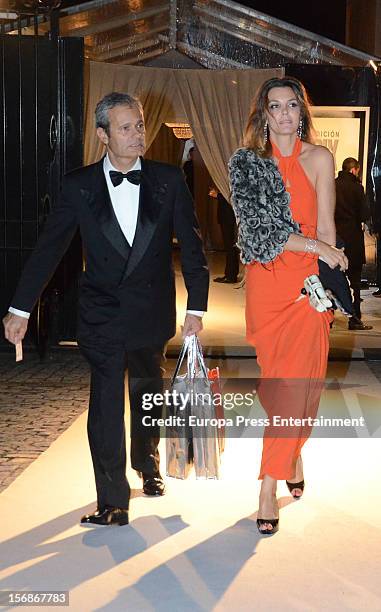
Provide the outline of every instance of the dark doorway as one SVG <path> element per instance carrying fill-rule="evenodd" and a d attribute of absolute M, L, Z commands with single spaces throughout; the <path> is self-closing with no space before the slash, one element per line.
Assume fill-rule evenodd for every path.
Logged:
<path fill-rule="evenodd" d="M 74 38 L 53 40 L 40 36 L 4 36 L 0 37 L 0 84 L 1 90 L 0 103 L 3 120 L 0 129 L 0 194 L 0 279 L 1 285 L 0 306 L 2 317 L 7 310 L 24 264 L 34 247 L 46 217 L 57 198 L 60 189 L 62 177 L 66 172 L 82 164 L 83 84 L 83 40 Z M 31 320 L 30 330 L 34 336 L 46 336 L 52 322 L 48 315 L 54 302 L 56 328 L 55 335 L 62 337 L 75 335 L 75 303 L 76 282 L 81 266 L 81 249 L 77 238 L 72 245 L 36 307 Z"/>

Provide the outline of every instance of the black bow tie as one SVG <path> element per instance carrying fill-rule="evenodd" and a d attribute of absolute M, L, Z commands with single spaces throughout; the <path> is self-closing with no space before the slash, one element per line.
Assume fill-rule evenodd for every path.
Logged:
<path fill-rule="evenodd" d="M 125 174 L 121 172 L 111 170 L 109 172 L 110 178 L 114 187 L 115 187 L 121 184 L 125 178 L 130 182 L 136 185 L 139 185 L 141 181 L 141 170 L 133 170 L 126 173 Z"/>

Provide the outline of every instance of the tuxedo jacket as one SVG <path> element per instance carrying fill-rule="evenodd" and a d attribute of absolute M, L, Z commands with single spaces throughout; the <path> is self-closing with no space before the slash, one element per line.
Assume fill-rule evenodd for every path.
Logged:
<path fill-rule="evenodd" d="M 365 253 L 364 233 L 361 224 L 369 218 L 370 214 L 363 186 L 353 174 L 347 171 L 340 171 L 336 180 L 336 197 L 335 220 L 337 234 L 345 242 L 345 253 L 349 259 L 351 265 L 356 264 L 359 266 L 366 262 Z"/>
<path fill-rule="evenodd" d="M 11 304 L 14 308 L 30 312 L 68 247 L 78 227 L 81 233 L 85 266 L 80 282 L 78 324 L 78 341 L 91 338 L 96 341 L 97 336 L 122 340 L 128 350 L 161 345 L 176 333 L 175 282 L 172 260 L 172 235 L 177 237 L 181 251 L 181 264 L 188 295 L 187 309 L 206 311 L 207 305 L 209 275 L 198 224 L 194 213 L 193 202 L 180 169 L 174 166 L 141 158 L 142 173 L 137 224 L 133 245 L 129 245 L 119 225 L 112 206 L 103 170 L 103 161 L 75 170 L 64 177 L 63 186 L 59 200 L 49 216 L 34 250 L 26 264 Z"/>

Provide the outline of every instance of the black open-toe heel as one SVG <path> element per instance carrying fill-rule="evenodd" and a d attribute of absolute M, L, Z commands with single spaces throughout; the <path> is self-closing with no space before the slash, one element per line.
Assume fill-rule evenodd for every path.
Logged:
<path fill-rule="evenodd" d="M 261 535 L 271 535 L 276 533 L 279 529 L 279 519 L 263 519 L 259 518 L 256 522 L 257 522 L 257 526 L 258 530 Z M 273 528 L 274 529 L 260 529 L 260 527 L 264 524 L 271 524 Z"/>
<path fill-rule="evenodd" d="M 303 479 L 301 482 L 297 483 L 291 483 L 286 480 L 286 484 L 289 490 L 289 491 L 294 499 L 300 499 L 302 496 L 304 489 L 305 484 Z M 299 489 L 303 492 L 302 493 L 301 495 L 294 495 L 293 492 L 295 489 Z"/>

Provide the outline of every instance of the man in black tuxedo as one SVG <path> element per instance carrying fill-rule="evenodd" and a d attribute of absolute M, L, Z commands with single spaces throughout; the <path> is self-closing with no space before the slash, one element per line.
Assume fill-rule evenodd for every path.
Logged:
<path fill-rule="evenodd" d="M 108 524 L 127 524 L 130 490 L 126 475 L 126 457 L 124 419 L 124 382 L 126 366 L 128 370 L 131 415 L 131 464 L 143 476 L 143 491 L 150 496 L 164 494 L 164 484 L 159 471 L 159 428 L 148 429 L 142 425 L 141 394 L 161 392 L 162 388 L 161 359 L 166 342 L 175 334 L 176 324 L 174 271 L 172 265 L 172 236 L 176 235 L 181 248 L 181 266 L 188 294 L 187 311 L 182 335 L 197 333 L 202 329 L 202 316 L 207 307 L 209 276 L 191 196 L 179 168 L 142 158 L 145 148 L 145 129 L 141 103 L 131 96 L 114 92 L 104 97 L 96 107 L 97 134 L 108 151 L 102 161 L 76 170 L 65 176 L 60 199 L 51 214 L 33 252 L 26 265 L 8 313 L 4 320 L 6 338 L 16 345 L 24 337 L 27 327 L 27 317 L 69 245 L 76 229 L 80 228 L 86 265 L 81 281 L 78 324 L 78 343 L 91 368 L 91 384 L 88 421 L 88 434 L 97 490 L 97 510 L 81 519 L 81 523 Z M 159 408 L 151 416 L 160 416 Z"/>

